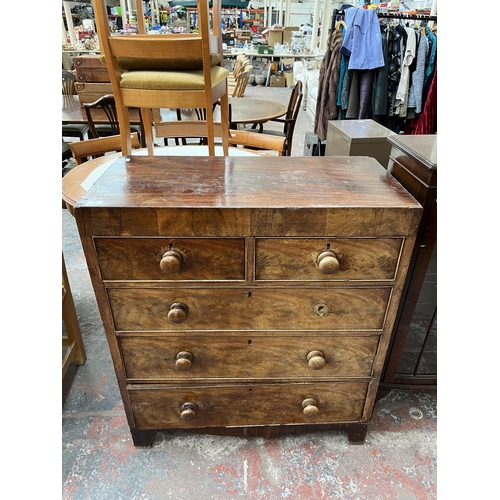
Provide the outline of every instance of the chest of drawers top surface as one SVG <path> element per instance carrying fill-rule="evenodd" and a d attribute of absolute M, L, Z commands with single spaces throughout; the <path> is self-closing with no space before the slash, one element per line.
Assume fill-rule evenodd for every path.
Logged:
<path fill-rule="evenodd" d="M 94 212 L 92 234 L 116 235 L 131 234 L 132 229 L 127 226 L 127 209 L 150 209 L 142 229 L 134 219 L 134 235 L 163 235 L 179 229 L 165 223 L 166 218 L 172 223 L 172 209 L 187 235 L 211 235 L 211 224 L 217 225 L 217 235 L 259 235 L 259 228 L 266 232 L 265 236 L 291 234 L 289 228 L 309 225 L 304 233 L 375 236 L 412 234 L 416 224 L 407 220 L 409 216 L 419 217 L 420 206 L 394 178 L 372 158 L 364 157 L 226 157 L 123 157 L 116 160 L 86 194 L 75 207 L 75 214 L 89 208 Z M 342 216 L 344 228 L 339 227 L 340 222 L 330 220 L 333 213 Z M 196 211 L 202 211 L 206 218 L 202 221 L 196 221 Z M 207 213 L 211 210 L 215 219 L 211 221 Z M 115 209 L 119 209 L 120 218 L 117 222 Z M 283 219 L 273 217 L 278 211 Z"/>
<path fill-rule="evenodd" d="M 388 138 L 389 142 L 398 149 L 410 157 L 419 161 L 421 165 L 430 170 L 435 171 L 437 170 L 437 135 L 426 135 L 404 136 L 395 135 Z"/>

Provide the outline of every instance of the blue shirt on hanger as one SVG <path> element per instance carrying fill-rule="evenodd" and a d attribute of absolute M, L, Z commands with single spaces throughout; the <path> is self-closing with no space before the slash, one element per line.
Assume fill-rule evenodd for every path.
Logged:
<path fill-rule="evenodd" d="M 349 8 L 345 12 L 346 33 L 344 39 L 340 52 L 349 58 L 348 70 L 367 70 L 379 68 L 384 66 L 384 59 L 382 45 L 382 39 L 380 26 L 377 14 L 374 9 Z"/>

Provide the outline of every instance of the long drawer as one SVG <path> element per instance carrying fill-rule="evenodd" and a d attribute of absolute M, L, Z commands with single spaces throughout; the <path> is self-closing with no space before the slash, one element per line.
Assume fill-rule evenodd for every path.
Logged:
<path fill-rule="evenodd" d="M 309 383 L 220 385 L 214 386 L 178 386 L 172 387 L 158 386 L 129 386 L 128 393 L 130 398 L 136 429 L 191 428 L 285 424 L 298 424 L 360 421 L 367 391 L 367 383 L 361 382 Z"/>
<path fill-rule="evenodd" d="M 216 331 L 239 330 L 348 330 L 361 329 L 382 330 L 392 287 L 378 287 L 298 288 L 219 288 L 108 288 L 107 292 L 113 315 L 116 331 L 212 330 Z"/>
<path fill-rule="evenodd" d="M 203 336 L 178 336 L 174 337 L 136 336 L 123 336 L 119 339 L 128 380 L 192 379 L 258 378 L 263 379 L 301 377 L 371 377 L 372 367 L 379 340 L 379 336 L 258 336 L 249 332 L 246 336 L 242 335 L 211 340 Z"/>
<path fill-rule="evenodd" d="M 323 239 L 291 238 L 287 239 L 277 238 L 257 238 L 255 244 L 256 266 L 255 276 L 257 280 L 316 280 L 327 281 L 394 280 L 400 255 L 403 238 L 337 238 Z M 336 263 L 333 270 L 328 264 L 328 259 Z"/>
<path fill-rule="evenodd" d="M 104 280 L 163 280 L 167 281 L 188 280 L 245 280 L 245 240 L 241 238 L 134 238 L 95 238 L 95 244 L 102 276 Z"/>

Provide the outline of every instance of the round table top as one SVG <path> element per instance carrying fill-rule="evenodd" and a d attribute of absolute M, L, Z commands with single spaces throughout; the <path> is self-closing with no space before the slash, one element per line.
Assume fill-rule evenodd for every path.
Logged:
<path fill-rule="evenodd" d="M 117 158 L 121 156 L 121 152 L 117 152 L 93 159 L 76 166 L 65 175 L 62 179 L 62 199 L 66 204 L 68 211 L 72 214 L 75 205 L 79 200 L 93 184 Z M 208 146 L 194 145 L 190 145 L 159 147 L 154 149 L 155 156 L 208 156 Z M 253 152 L 233 147 L 229 147 L 229 156 L 260 156 L 259 152 Z M 147 155 L 147 148 L 141 149 L 133 150 L 133 155 Z M 215 156 L 223 156 L 222 146 L 215 146 Z"/>
<path fill-rule="evenodd" d="M 240 98 L 228 98 L 231 105 L 231 122 L 244 124 L 253 123 L 262 123 L 285 115 L 287 111 L 287 107 L 279 103 L 263 99 L 242 97 Z"/>

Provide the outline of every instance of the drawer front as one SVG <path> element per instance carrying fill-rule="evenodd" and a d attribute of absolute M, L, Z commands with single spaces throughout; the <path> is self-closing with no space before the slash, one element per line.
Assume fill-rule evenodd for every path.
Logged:
<path fill-rule="evenodd" d="M 324 288 L 253 288 L 192 288 L 174 289 L 156 288 L 107 288 L 116 331 L 212 330 L 216 331 L 251 330 L 350 330 L 359 329 L 382 330 L 392 287 L 372 287 Z"/>
<path fill-rule="evenodd" d="M 128 388 L 136 429 L 188 428 L 196 428 L 226 426 L 243 426 L 273 424 L 303 424 L 360 421 L 368 384 L 361 382 L 340 382 L 336 383 L 317 382 L 311 383 L 230 385 L 171 387 Z M 317 413 L 310 407 L 315 406 Z M 305 415 L 303 406 L 307 406 Z"/>
<path fill-rule="evenodd" d="M 357 337 L 353 336 L 281 336 L 275 337 L 254 335 L 250 333 L 246 336 L 229 337 L 211 340 L 201 336 L 175 337 L 164 337 L 160 338 L 151 336 L 121 337 L 120 344 L 128 379 L 181 379 L 262 378 L 315 377 L 371 377 L 372 367 L 378 344 L 378 336 Z"/>
<path fill-rule="evenodd" d="M 245 280 L 245 240 L 241 238 L 202 238 L 183 239 L 171 238 L 95 238 L 95 242 L 101 273 L 104 280 L 155 280 L 168 281 L 191 280 Z"/>
<path fill-rule="evenodd" d="M 256 240 L 256 267 L 255 276 L 257 280 L 316 280 L 339 281 L 368 280 L 394 280 L 403 241 L 401 238 L 376 239 L 372 238 L 346 239 L 302 239 L 298 238 L 286 239 L 260 239 Z M 332 270 L 331 263 L 336 261 L 335 266 Z"/>

